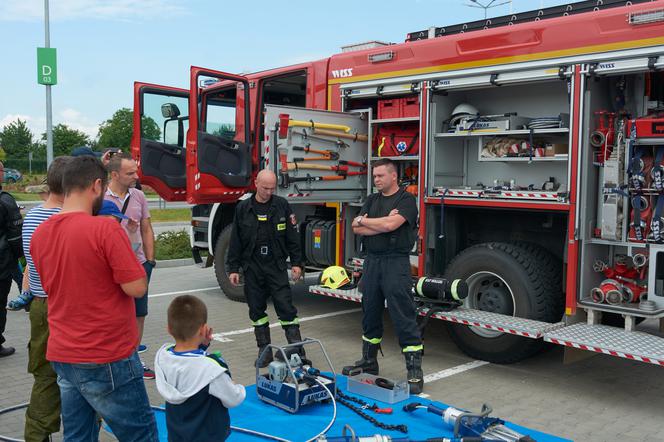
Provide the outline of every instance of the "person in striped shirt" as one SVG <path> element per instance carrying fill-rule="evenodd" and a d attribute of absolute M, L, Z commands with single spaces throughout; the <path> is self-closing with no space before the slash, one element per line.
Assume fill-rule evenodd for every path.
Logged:
<path fill-rule="evenodd" d="M 26 411 L 24 435 L 26 441 L 40 441 L 49 440 L 50 434 L 60 432 L 60 394 L 56 374 L 46 358 L 46 353 L 49 331 L 47 319 L 48 313 L 47 294 L 42 286 L 41 280 L 36 270 L 30 251 L 30 243 L 34 232 L 42 223 L 52 216 L 60 212 L 64 199 L 64 194 L 62 186 L 63 172 L 66 164 L 70 161 L 71 157 L 56 157 L 47 171 L 47 184 L 49 188 L 49 196 L 43 205 L 36 207 L 29 211 L 25 217 L 22 234 L 23 244 L 28 271 L 28 280 L 29 290 L 33 297 L 29 314 L 31 329 L 29 345 L 28 370 L 35 377 L 29 405 Z"/>

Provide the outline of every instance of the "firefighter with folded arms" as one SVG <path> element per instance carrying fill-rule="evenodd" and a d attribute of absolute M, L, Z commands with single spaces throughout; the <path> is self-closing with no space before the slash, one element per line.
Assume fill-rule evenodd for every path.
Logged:
<path fill-rule="evenodd" d="M 416 309 L 411 295 L 412 281 L 409 255 L 415 241 L 418 212 L 415 197 L 399 187 L 396 165 L 390 159 L 380 159 L 373 164 L 373 178 L 377 192 L 368 197 L 358 216 L 353 220 L 352 227 L 355 234 L 364 236 L 363 240 L 367 254 L 363 267 L 363 276 L 361 282 L 363 315 L 362 358 L 353 365 L 344 367 L 344 375 L 358 370 L 377 375 L 379 370 L 377 355 L 383 335 L 382 315 L 386 301 L 405 359 L 411 394 L 420 394 L 423 388 L 422 355 L 423 349 L 421 335 L 416 322 Z"/>
<path fill-rule="evenodd" d="M 234 285 L 238 285 L 240 280 L 239 269 L 244 271 L 244 291 L 260 355 L 271 342 L 268 316 L 266 312 L 268 298 L 272 297 L 276 312 L 289 344 L 302 341 L 297 314 L 297 310 L 293 304 L 287 269 L 287 258 L 290 257 L 292 279 L 296 281 L 302 276 L 300 236 L 296 216 L 292 213 L 289 203 L 283 198 L 273 194 L 276 188 L 277 179 L 274 173 L 268 170 L 261 170 L 256 177 L 256 193 L 250 198 L 240 201 L 236 207 L 226 265 L 230 281 Z M 273 360 L 272 351 L 268 350 L 263 358 L 256 360 L 256 366 L 265 367 Z M 304 349 L 300 347 L 297 351 L 304 357 Z"/>

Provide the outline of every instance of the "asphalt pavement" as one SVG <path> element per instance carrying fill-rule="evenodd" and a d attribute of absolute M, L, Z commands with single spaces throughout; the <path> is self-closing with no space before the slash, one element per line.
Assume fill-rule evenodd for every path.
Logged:
<path fill-rule="evenodd" d="M 662 369 L 656 366 L 598 354 L 569 364 L 563 363 L 563 347 L 557 347 L 515 365 L 496 365 L 474 360 L 459 351 L 449 338 L 443 322 L 434 320 L 426 330 L 424 368 L 426 382 L 424 392 L 432 399 L 471 410 L 479 410 L 484 402 L 494 408 L 494 415 L 521 425 L 578 441 L 663 441 L 662 410 L 664 385 L 661 381 Z M 162 344 L 171 340 L 166 331 L 166 310 L 170 301 L 179 294 L 192 293 L 204 300 L 209 308 L 209 322 L 216 335 L 211 350 L 221 350 L 232 369 L 235 380 L 244 384 L 255 383 L 255 370 L 252 365 L 257 352 L 246 305 L 228 300 L 217 286 L 212 269 L 189 267 L 155 269 L 150 288 L 150 308 L 143 342 L 149 345 L 149 350 L 141 356 L 152 367 L 155 353 Z M 361 335 L 361 305 L 352 302 L 308 294 L 304 283 L 294 288 L 294 301 L 299 310 L 303 335 L 321 339 L 337 370 L 360 357 Z M 0 392 L 0 409 L 28 401 L 32 380 L 26 372 L 29 327 L 28 316 L 23 312 L 9 312 L 6 335 L 7 344 L 17 347 L 17 354 L 0 360 L 1 387 Z M 383 342 L 384 356 L 379 356 L 382 377 L 405 378 L 405 366 L 387 313 L 385 317 L 386 330 Z M 0 435 L 22 437 L 23 411 L 0 416 Z M 155 405 L 164 404 L 152 381 L 145 381 L 151 401 Z M 286 343 L 282 331 L 278 328 L 272 328 L 273 342 Z M 276 323 L 274 311 L 270 306 L 270 319 Z M 10 298 L 17 294 L 14 287 Z M 112 440 L 105 434 L 102 440 Z"/>

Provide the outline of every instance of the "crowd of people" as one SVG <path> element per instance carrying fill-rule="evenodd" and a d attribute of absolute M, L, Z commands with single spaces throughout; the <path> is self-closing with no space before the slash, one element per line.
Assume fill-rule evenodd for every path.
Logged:
<path fill-rule="evenodd" d="M 25 441 L 42 442 L 60 430 L 62 420 L 65 441 L 97 441 L 102 418 L 120 441 L 158 441 L 156 422 L 145 387 L 145 380 L 156 379 L 157 389 L 166 400 L 166 421 L 169 441 L 224 440 L 231 430 L 228 409 L 243 403 L 245 388 L 232 380 L 227 363 L 217 355 L 207 352 L 212 336 L 205 304 L 193 295 L 177 296 L 170 304 L 167 315 L 168 331 L 176 343 L 164 345 L 156 354 L 154 372 L 138 356 L 148 348 L 141 343 L 148 307 L 148 286 L 155 264 L 155 241 L 146 197 L 138 187 L 137 163 L 128 155 L 109 151 L 100 159 L 80 149 L 68 157 L 57 157 L 47 170 L 45 202 L 29 211 L 23 219 L 12 195 L 0 191 L 0 300 L 10 310 L 29 309 L 30 331 L 28 370 L 35 378 L 25 422 Z M 412 196 L 399 188 L 395 164 L 387 160 L 374 166 L 374 181 L 379 192 L 371 196 L 353 223 L 354 232 L 365 237 L 368 254 L 364 279 L 362 358 L 349 368 L 378 374 L 377 354 L 382 337 L 382 313 L 386 300 L 405 356 L 411 392 L 422 391 L 422 344 L 409 291 L 411 282 L 408 254 L 414 243 L 413 230 L 417 223 L 417 209 Z M 288 343 L 303 341 L 288 279 L 287 260 L 294 280 L 301 278 L 303 265 L 298 222 L 286 200 L 274 194 L 277 176 L 265 169 L 257 174 L 255 195 L 240 202 L 236 209 L 226 267 L 232 284 L 240 284 L 240 272 L 244 273 L 244 288 L 259 351 L 254 365 L 265 368 L 272 360 L 267 302 L 271 297 Z M 20 296 L 6 303 L 20 257 L 26 257 Z M 7 309 L 0 309 L 0 357 L 12 356 L 14 348 L 3 345 Z M 304 357 L 304 348 L 296 349 Z"/>

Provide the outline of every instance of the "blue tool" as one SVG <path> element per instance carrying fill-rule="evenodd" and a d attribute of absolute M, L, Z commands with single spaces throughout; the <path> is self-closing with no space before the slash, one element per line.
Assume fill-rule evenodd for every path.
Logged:
<path fill-rule="evenodd" d="M 469 442 L 473 441 L 490 442 L 536 442 L 531 437 L 522 435 L 506 427 L 503 420 L 488 416 L 493 411 L 491 407 L 487 405 L 483 405 L 480 413 L 472 413 L 451 407 L 443 409 L 432 405 L 424 405 L 420 403 L 414 402 L 402 407 L 405 412 L 412 412 L 418 409 L 425 409 L 429 412 L 440 416 L 445 424 L 454 428 L 452 441 L 456 441 Z"/>

